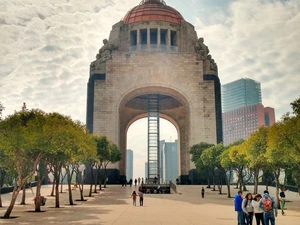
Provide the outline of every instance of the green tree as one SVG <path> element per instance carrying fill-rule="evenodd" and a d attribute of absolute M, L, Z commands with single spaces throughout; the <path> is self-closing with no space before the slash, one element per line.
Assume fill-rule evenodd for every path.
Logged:
<path fill-rule="evenodd" d="M 258 182 L 261 172 L 269 166 L 266 158 L 265 155 L 267 147 L 267 141 L 268 127 L 260 127 L 256 132 L 252 133 L 248 139 L 241 146 L 246 156 L 247 163 L 247 167 L 252 171 L 254 180 L 254 194 L 258 194 Z"/>
<path fill-rule="evenodd" d="M 106 175 L 107 177 L 106 171 L 107 165 L 110 163 L 115 163 L 121 160 L 121 153 L 118 148 L 117 145 L 111 142 L 110 141 L 108 145 L 109 157 L 103 162 L 104 172 L 104 189 L 106 186 L 106 181 L 107 183 Z"/>
<path fill-rule="evenodd" d="M 38 164 L 45 154 L 44 150 L 46 148 L 50 138 L 43 135 L 43 126 L 45 119 L 45 113 L 39 110 L 26 110 L 17 112 L 9 116 L 0 122 L 0 148 L 3 149 L 3 153 L 10 161 L 11 168 L 10 169 L 15 171 L 17 175 L 14 189 L 12 195 L 11 201 L 3 218 L 9 218 L 15 204 L 15 202 L 20 191 L 24 186 L 26 182 L 35 172 Z"/>
<path fill-rule="evenodd" d="M 232 161 L 230 158 L 229 153 L 229 148 L 226 148 L 222 153 L 220 156 L 220 163 L 226 174 L 225 179 L 226 177 L 227 193 L 227 197 L 230 198 L 231 198 L 230 184 L 231 184 L 232 172 L 233 170 L 236 166 Z"/>
<path fill-rule="evenodd" d="M 213 146 L 214 146 L 214 144 L 210 144 L 205 142 L 202 142 L 198 144 L 192 146 L 190 150 L 190 154 L 192 155 L 191 160 L 195 164 L 196 168 L 199 173 L 204 172 L 206 173 L 206 177 L 208 186 L 209 189 L 210 187 L 210 185 L 209 168 L 208 168 L 204 166 L 202 161 L 200 157 L 204 150 L 209 148 Z"/>
<path fill-rule="evenodd" d="M 96 156 L 98 163 L 96 163 L 96 171 L 95 184 L 94 193 L 97 193 L 97 189 L 96 188 L 99 180 L 99 190 L 101 190 L 101 179 L 98 179 L 99 177 L 100 170 L 102 167 L 104 162 L 108 159 L 109 159 L 109 142 L 106 136 L 96 136 L 95 135 L 94 140 L 96 143 L 97 154 Z"/>

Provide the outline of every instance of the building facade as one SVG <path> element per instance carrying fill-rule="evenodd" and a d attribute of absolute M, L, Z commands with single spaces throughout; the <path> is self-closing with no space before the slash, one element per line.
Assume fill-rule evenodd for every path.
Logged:
<path fill-rule="evenodd" d="M 177 177 L 178 179 L 179 171 L 178 164 L 179 166 L 178 150 L 178 142 L 176 139 L 175 142 L 165 142 L 163 148 L 163 154 L 164 158 L 163 163 L 163 169 L 164 167 L 162 181 L 164 183 L 168 183 L 171 179 L 175 184 L 176 179 Z"/>
<path fill-rule="evenodd" d="M 261 90 L 261 86 L 260 83 L 254 80 L 247 78 L 244 78 L 237 80 L 224 85 L 222 85 L 222 113 L 226 112 L 250 105 L 261 104 L 262 104 Z"/>
<path fill-rule="evenodd" d="M 90 132 L 97 135 L 105 135 L 110 140 L 118 145 L 122 155 L 126 155 L 126 147 L 127 131 L 130 125 L 140 118 L 147 117 L 147 96 L 154 94 L 160 96 L 159 108 L 161 117 L 169 121 L 177 128 L 179 137 L 180 177 L 181 183 L 192 183 L 190 174 L 195 171 L 195 167 L 191 161 L 189 151 L 190 146 L 201 142 L 216 143 L 222 142 L 222 121 L 220 84 L 217 65 L 210 54 L 208 47 L 204 43 L 204 39 L 198 37 L 193 25 L 184 20 L 183 16 L 175 9 L 169 6 L 162 0 L 136 0 L 141 3 L 129 11 L 122 20 L 113 26 L 108 39 L 103 40 L 103 45 L 96 56 L 96 60 L 90 64 L 90 75 L 88 83 L 87 106 L 87 125 Z M 123 157 L 120 162 L 108 166 L 111 174 L 110 180 L 124 179 L 126 175 L 126 161 Z"/>
<path fill-rule="evenodd" d="M 222 89 L 223 111 L 222 115 L 223 123 L 223 141 L 224 145 L 228 145 L 238 140 L 242 139 L 246 139 L 261 126 L 272 126 L 275 122 L 275 115 L 274 108 L 268 107 L 265 108 L 261 103 L 262 102 L 261 91 L 261 86 L 259 82 L 246 78 L 238 80 L 228 84 L 222 85 Z"/>
<path fill-rule="evenodd" d="M 127 149 L 126 162 L 126 174 L 127 180 L 132 179 L 133 179 L 133 151 L 131 149 Z"/>

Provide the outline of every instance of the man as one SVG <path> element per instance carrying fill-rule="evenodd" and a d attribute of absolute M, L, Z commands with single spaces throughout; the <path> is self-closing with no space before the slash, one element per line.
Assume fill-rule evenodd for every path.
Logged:
<path fill-rule="evenodd" d="M 201 191 L 202 198 L 204 198 L 205 191 L 203 186 L 202 188 Z"/>
<path fill-rule="evenodd" d="M 275 217 L 277 217 L 278 212 L 276 203 L 275 202 L 274 198 L 272 198 L 267 190 L 265 190 L 262 198 L 259 203 L 259 207 L 264 210 L 263 216 L 264 218 L 264 225 L 269 225 L 269 220 L 271 223 L 271 225 L 275 225 Z"/>
<path fill-rule="evenodd" d="M 244 213 L 242 209 L 243 195 L 242 197 L 243 192 L 241 190 L 235 195 L 234 200 L 235 211 L 237 212 L 237 215 L 238 225 L 244 225 L 245 223 Z"/>
<path fill-rule="evenodd" d="M 140 191 L 139 192 L 140 206 L 143 206 L 143 193 L 144 192 Z"/>

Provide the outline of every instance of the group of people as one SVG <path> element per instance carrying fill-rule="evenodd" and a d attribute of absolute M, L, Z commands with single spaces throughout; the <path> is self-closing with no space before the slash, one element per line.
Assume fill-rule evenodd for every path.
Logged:
<path fill-rule="evenodd" d="M 142 190 L 139 189 L 138 195 L 139 197 L 140 206 L 143 206 L 143 201 L 144 199 Z M 133 200 L 133 206 L 137 206 L 136 205 L 137 194 L 134 190 L 131 196 L 131 197 Z"/>
<path fill-rule="evenodd" d="M 246 194 L 245 199 L 243 196 L 243 192 L 239 191 L 236 195 L 234 199 L 235 210 L 237 214 L 238 225 L 252 225 L 254 215 L 256 220 L 256 225 L 269 225 L 269 221 L 273 225 L 275 225 L 275 218 L 278 214 L 278 209 L 274 199 L 270 196 L 268 191 L 266 189 L 262 197 L 259 193 L 253 197 L 251 193 Z M 281 206 L 282 210 L 282 215 L 284 215 L 284 206 L 285 205 Z M 285 197 L 284 192 L 279 194 L 284 198 Z"/>

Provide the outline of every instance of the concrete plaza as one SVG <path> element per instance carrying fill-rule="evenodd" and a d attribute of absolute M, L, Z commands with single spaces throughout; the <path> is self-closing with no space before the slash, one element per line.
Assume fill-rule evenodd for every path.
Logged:
<path fill-rule="evenodd" d="M 75 201 L 76 205 L 72 206 L 68 205 L 68 195 L 64 187 L 65 193 L 60 194 L 61 204 L 61 208 L 54 208 L 54 197 L 49 197 L 51 190 L 51 186 L 42 186 L 42 194 L 48 197 L 46 205 L 41 207 L 44 212 L 38 213 L 32 212 L 34 208 L 33 200 L 34 196 L 30 190 L 27 190 L 26 205 L 19 205 L 21 192 L 11 216 L 17 218 L 5 220 L 1 219 L 0 224 L 86 224 L 109 225 L 140 225 L 145 224 L 160 225 L 194 225 L 198 224 L 205 225 L 236 225 L 236 214 L 233 207 L 233 199 L 228 199 L 226 195 L 220 195 L 216 192 L 206 188 L 205 199 L 200 198 L 200 192 L 201 186 L 177 186 L 181 194 L 159 195 L 161 194 L 144 194 L 144 206 L 140 207 L 137 198 L 137 206 L 133 206 L 130 196 L 135 187 L 110 186 L 100 193 L 88 198 L 86 202 Z M 287 198 L 289 201 L 286 205 L 286 216 L 278 215 L 276 222 L 277 225 L 299 225 L 300 213 L 300 196 L 293 192 L 287 192 Z M 11 193 L 2 195 L 4 207 L 0 209 L 0 215 L 3 215 L 10 201 Z M 79 190 L 73 190 L 74 200 L 79 199 Z M 274 196 L 275 188 L 270 188 L 270 194 Z M 236 194 L 236 189 L 232 189 L 232 195 Z M 260 187 L 259 191 L 263 193 L 264 187 Z M 253 187 L 249 187 L 249 191 L 253 191 Z M 87 185 L 85 193 L 88 189 Z"/>

